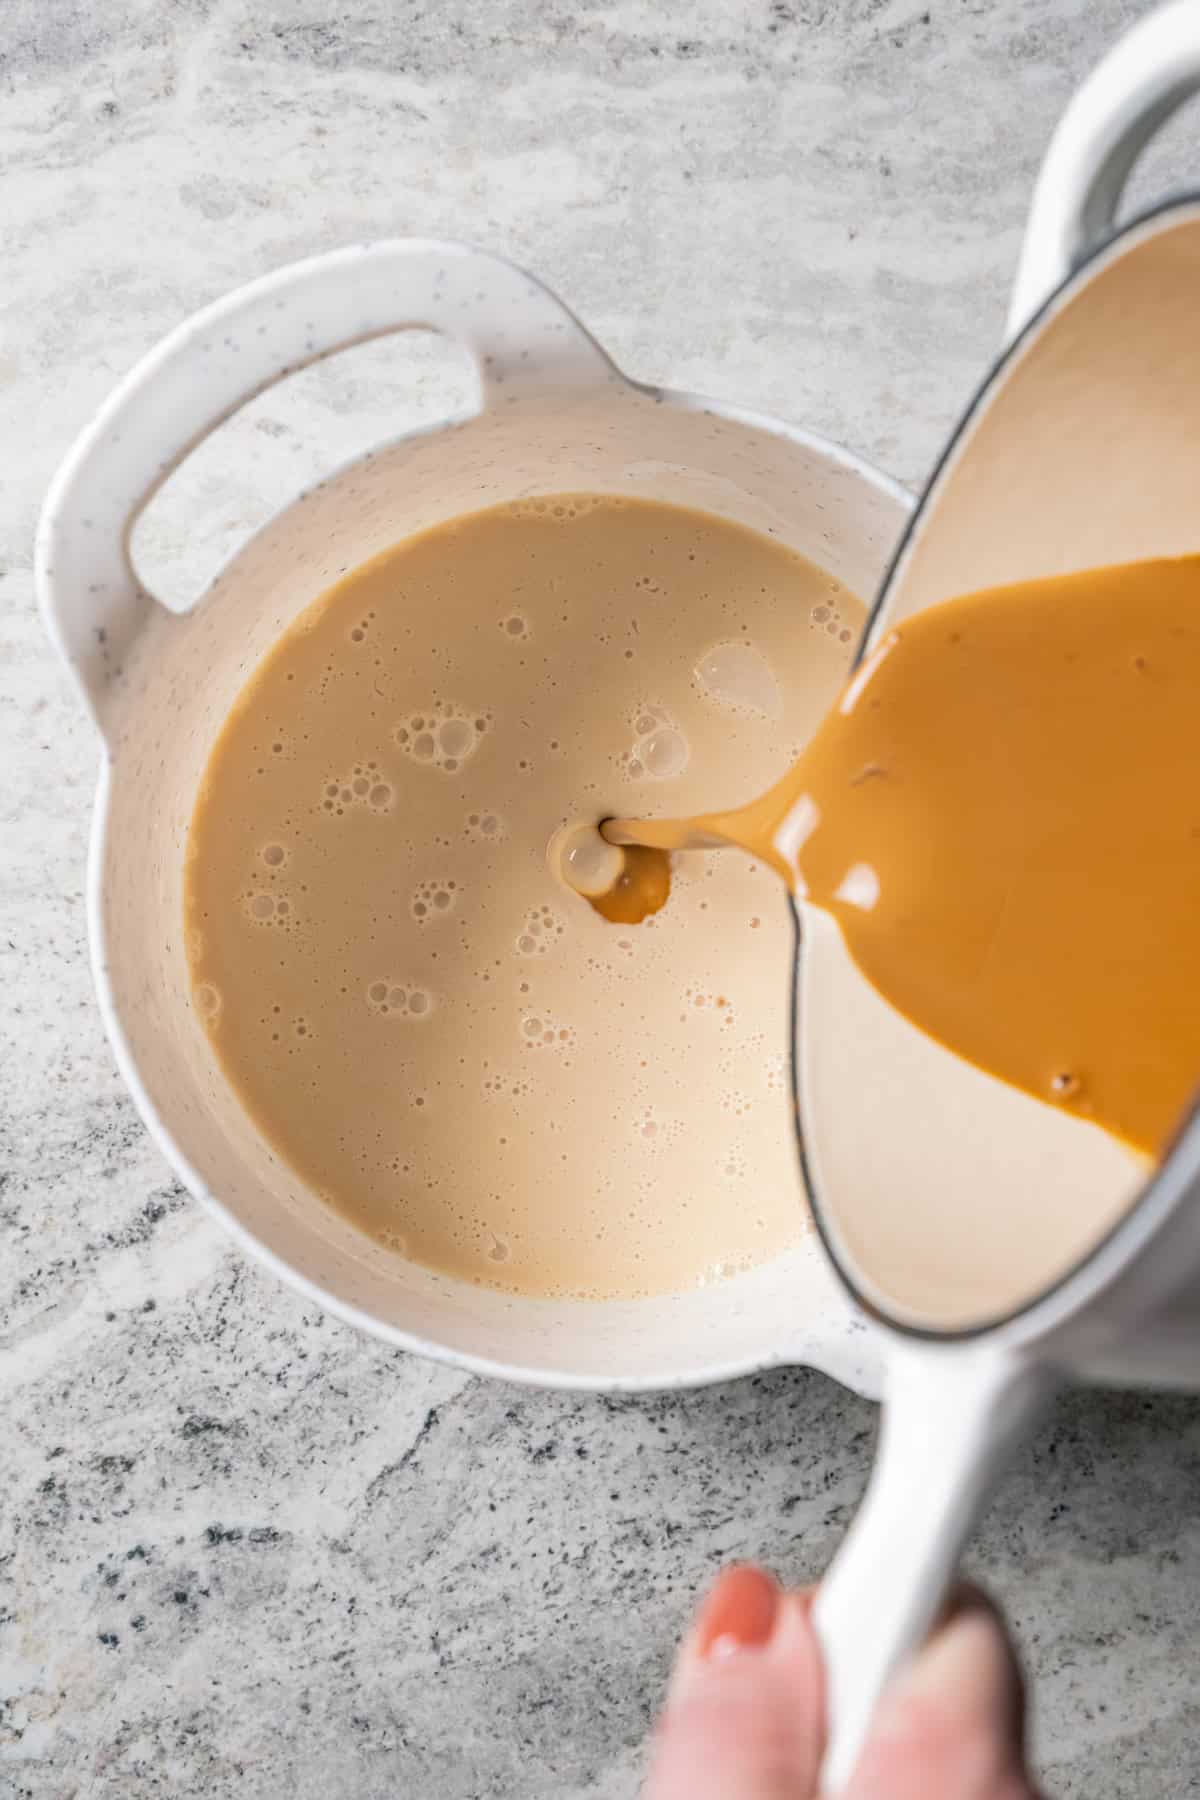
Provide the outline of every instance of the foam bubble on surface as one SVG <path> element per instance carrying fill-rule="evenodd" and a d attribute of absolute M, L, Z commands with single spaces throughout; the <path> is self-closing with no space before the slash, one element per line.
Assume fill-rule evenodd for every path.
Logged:
<path fill-rule="evenodd" d="M 372 759 L 355 765 L 347 775 L 327 775 L 322 785 L 318 811 L 327 816 L 342 816 L 353 810 L 384 812 L 391 808 L 394 798 L 394 791 L 390 783 L 384 779 L 377 760 Z M 264 863 L 268 861 L 268 851 L 283 848 L 277 845 L 268 845 L 262 853 Z"/>
<path fill-rule="evenodd" d="M 401 982 L 389 977 L 381 977 L 371 982 L 366 989 L 365 998 L 371 1010 L 381 1015 L 399 1019 L 419 1020 L 428 1018 L 433 1010 L 434 1002 L 432 994 L 425 987 L 409 982 Z"/>
<path fill-rule="evenodd" d="M 524 1048 L 528 1050 L 552 1048 L 562 1050 L 574 1044 L 576 1034 L 574 1028 L 540 1012 L 521 1015 L 519 1033 Z"/>
<path fill-rule="evenodd" d="M 509 834 L 504 818 L 497 812 L 486 810 L 474 811 L 467 815 L 465 826 L 467 835 L 474 840 L 485 843 L 496 844 L 502 842 Z"/>
<path fill-rule="evenodd" d="M 461 888 L 454 878 L 444 880 L 424 881 L 413 892 L 410 902 L 411 915 L 418 924 L 423 925 L 448 914 L 454 910 L 460 897 Z"/>
<path fill-rule="evenodd" d="M 565 930 L 564 920 L 548 905 L 531 909 L 526 914 L 523 926 L 516 939 L 515 946 L 518 953 L 523 956 L 544 956 L 552 949 Z"/>
<path fill-rule="evenodd" d="M 777 1054 L 767 1058 L 764 1070 L 765 1085 L 770 1092 L 784 1091 L 788 1085 L 788 1063 L 785 1056 Z"/>
<path fill-rule="evenodd" d="M 547 860 L 552 871 L 564 885 L 584 896 L 608 894 L 620 877 L 624 860 L 620 849 L 608 843 L 601 835 L 597 825 L 584 822 L 563 826 L 553 836 L 547 851 Z"/>
<path fill-rule="evenodd" d="M 780 718 L 782 711 L 780 688 L 769 662 L 757 646 L 745 641 L 727 641 L 711 645 L 697 661 L 694 672 L 703 691 L 716 703 L 734 712 L 750 712 L 772 719 Z"/>
<path fill-rule="evenodd" d="M 618 765 L 626 776 L 632 779 L 668 780 L 682 774 L 690 762 L 690 745 L 686 735 L 664 707 L 657 705 L 643 705 L 637 709 L 631 720 L 632 744 L 618 759 Z"/>
<path fill-rule="evenodd" d="M 844 645 L 852 643 L 856 634 L 837 603 L 836 596 L 841 590 L 834 587 L 829 599 L 816 604 L 810 609 L 809 618 L 810 629 L 835 639 Z"/>
<path fill-rule="evenodd" d="M 492 722 L 489 714 L 471 709 L 455 702 L 437 699 L 429 706 L 411 714 L 396 726 L 393 733 L 394 742 L 406 756 L 419 765 L 436 769 L 445 774 L 456 774 L 473 757 Z"/>
<path fill-rule="evenodd" d="M 668 779 L 682 773 L 687 766 L 690 756 L 690 748 L 686 737 L 673 727 L 663 726 L 639 744 L 639 756 L 648 776 L 655 779 Z"/>

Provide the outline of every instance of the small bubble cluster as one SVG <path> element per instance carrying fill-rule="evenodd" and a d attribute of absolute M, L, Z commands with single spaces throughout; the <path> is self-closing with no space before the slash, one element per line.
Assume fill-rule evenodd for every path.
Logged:
<path fill-rule="evenodd" d="M 378 978 L 368 985 L 365 996 L 368 1006 L 379 1014 L 415 1020 L 428 1018 L 433 1010 L 433 999 L 428 990 L 412 984 L 397 982 L 389 978 Z"/>
<path fill-rule="evenodd" d="M 697 1286 L 701 1288 L 726 1281 L 739 1274 L 747 1272 L 753 1265 L 750 1258 L 731 1258 L 733 1259 L 716 1260 L 706 1266 L 697 1279 Z"/>
<path fill-rule="evenodd" d="M 631 748 L 619 757 L 618 764 L 624 774 L 634 779 L 666 780 L 681 774 L 687 766 L 691 755 L 688 740 L 664 709 L 658 706 L 646 705 L 638 709 L 631 722 L 633 741 Z"/>
<path fill-rule="evenodd" d="M 242 898 L 242 908 L 245 916 L 256 926 L 289 929 L 295 920 L 289 895 L 259 889 L 247 892 Z"/>
<path fill-rule="evenodd" d="M 548 1047 L 563 1048 L 573 1044 L 575 1037 L 574 1029 L 570 1026 L 559 1024 L 539 1013 L 530 1013 L 522 1016 L 520 1023 L 520 1036 L 525 1049 L 536 1049 Z"/>
<path fill-rule="evenodd" d="M 497 843 L 503 841 L 508 834 L 504 819 L 496 812 L 473 812 L 467 815 L 465 823 L 465 830 L 468 837 L 486 843 Z"/>
<path fill-rule="evenodd" d="M 855 633 L 846 622 L 839 608 L 832 600 L 816 604 L 811 608 L 809 616 L 810 628 L 848 644 L 852 642 Z"/>
<path fill-rule="evenodd" d="M 562 936 L 565 928 L 562 920 L 548 905 L 530 910 L 526 915 L 523 927 L 516 940 L 516 950 L 523 956 L 546 955 L 557 938 Z"/>
<path fill-rule="evenodd" d="M 434 919 L 448 915 L 456 906 L 461 893 L 459 885 L 452 878 L 444 881 L 429 881 L 421 883 L 413 892 L 410 902 L 411 915 L 421 927 Z"/>
<path fill-rule="evenodd" d="M 320 809 L 327 814 L 340 816 L 351 809 L 364 809 L 377 812 L 386 812 L 392 807 L 395 797 L 393 786 L 384 778 L 376 760 L 355 764 L 349 776 L 329 776 L 322 786 Z"/>
<path fill-rule="evenodd" d="M 773 1055 L 767 1059 L 764 1070 L 765 1085 L 768 1091 L 776 1092 L 785 1090 L 788 1084 L 788 1070 L 787 1059 L 781 1055 Z"/>
<path fill-rule="evenodd" d="M 376 616 L 374 611 L 367 611 L 363 617 L 349 628 L 347 635 L 350 641 L 356 645 L 364 642 L 369 635 L 371 626 Z"/>
<path fill-rule="evenodd" d="M 287 1045 L 286 1053 L 290 1058 L 304 1052 L 319 1037 L 310 1020 L 302 1014 L 292 1019 L 290 1026 L 279 1016 L 282 1009 L 277 1004 L 272 1010 L 272 1018 L 262 1020 L 263 1025 L 271 1027 L 271 1043 L 279 1045 L 286 1039 L 292 1040 Z"/>
<path fill-rule="evenodd" d="M 661 1117 L 651 1106 L 647 1106 L 634 1116 L 632 1124 L 633 1137 L 645 1154 L 655 1155 L 668 1152 L 684 1135 L 685 1127 L 679 1119 Z"/>
<path fill-rule="evenodd" d="M 396 744 L 412 761 L 448 774 L 456 773 L 475 752 L 491 723 L 490 713 L 475 713 L 454 703 L 438 700 L 429 709 L 412 714 L 395 728 L 394 737 Z"/>
<path fill-rule="evenodd" d="M 619 496 L 579 494 L 561 496 L 524 498 L 505 503 L 503 510 L 514 516 L 535 516 L 563 522 L 577 518 L 599 508 L 622 509 L 622 502 Z"/>
<path fill-rule="evenodd" d="M 685 1002 L 696 1010 L 712 1009 L 713 1013 L 725 1026 L 734 1023 L 735 1013 L 733 1006 L 725 995 L 689 986 L 684 991 Z"/>
<path fill-rule="evenodd" d="M 508 1102 L 524 1100 L 531 1097 L 535 1091 L 535 1085 L 528 1079 L 514 1078 L 509 1071 L 486 1074 L 482 1081 L 482 1091 L 488 1096 Z"/>

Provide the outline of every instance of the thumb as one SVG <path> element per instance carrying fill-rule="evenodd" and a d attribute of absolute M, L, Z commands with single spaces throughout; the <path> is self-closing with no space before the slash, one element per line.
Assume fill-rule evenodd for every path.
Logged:
<path fill-rule="evenodd" d="M 929 1800 L 930 1794 L 955 1796 L 955 1800 L 1037 1800 L 1025 1768 L 1023 1690 L 1016 1658 L 999 1618 L 983 1596 L 972 1592 L 897 1678 L 882 1699 L 846 1800 Z"/>
<path fill-rule="evenodd" d="M 769 1575 L 754 1567 L 726 1570 L 710 1592 L 679 1655 L 654 1750 L 645 1800 L 796 1800 L 812 1800 L 821 1748 L 822 1678 L 807 1596 L 783 1594 Z"/>

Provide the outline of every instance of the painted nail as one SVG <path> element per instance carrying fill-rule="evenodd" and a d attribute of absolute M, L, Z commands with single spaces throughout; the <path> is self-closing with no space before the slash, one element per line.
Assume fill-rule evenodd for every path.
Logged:
<path fill-rule="evenodd" d="M 772 1637 L 780 1607 L 780 1590 L 772 1577 L 763 1570 L 750 1566 L 739 1566 L 726 1571 L 719 1577 L 702 1606 L 696 1626 L 696 1645 L 699 1656 L 719 1660 L 742 1650 L 763 1648 Z"/>

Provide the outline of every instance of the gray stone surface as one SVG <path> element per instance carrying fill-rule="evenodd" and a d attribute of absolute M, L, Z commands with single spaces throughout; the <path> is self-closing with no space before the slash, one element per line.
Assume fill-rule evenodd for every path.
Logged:
<path fill-rule="evenodd" d="M 243 1262 L 168 1176 L 117 1081 L 90 994 L 81 892 L 96 747 L 46 646 L 31 603 L 30 542 L 40 494 L 72 434 L 134 357 L 195 306 L 288 258 L 357 238 L 402 232 L 466 235 L 526 261 L 558 287 L 627 369 L 795 416 L 917 482 L 997 338 L 1035 163 L 1064 97 L 1135 7 L 1112 0 L 443 0 L 274 0 L 4 0 L 0 7 L 0 397 L 5 463 L 0 499 L 0 1408 L 0 1794 L 22 1800 L 171 1796 L 469 1800 L 632 1796 L 672 1642 L 697 1588 L 723 1559 L 755 1555 L 798 1581 L 820 1572 L 863 1484 L 874 1427 L 873 1408 L 805 1371 L 671 1399 L 610 1402 L 513 1391 L 389 1353 L 317 1314 Z M 1083 1800 L 1148 1800 L 1200 1792 L 1200 1696 L 1191 1627 L 1200 1565 L 1200 1411 L 1190 1400 L 1090 1395 L 1064 1401 L 998 1502 L 974 1560 L 1011 1609 L 1037 1683 L 1038 1745 L 1050 1792 Z M 357 350 L 258 402 L 164 494 L 144 535 L 143 559 L 166 586 L 193 591 L 224 549 L 328 462 L 462 397 L 463 369 L 424 337 Z M 1138 185 L 1148 195 L 1200 167 L 1194 121 L 1171 129 Z"/>

